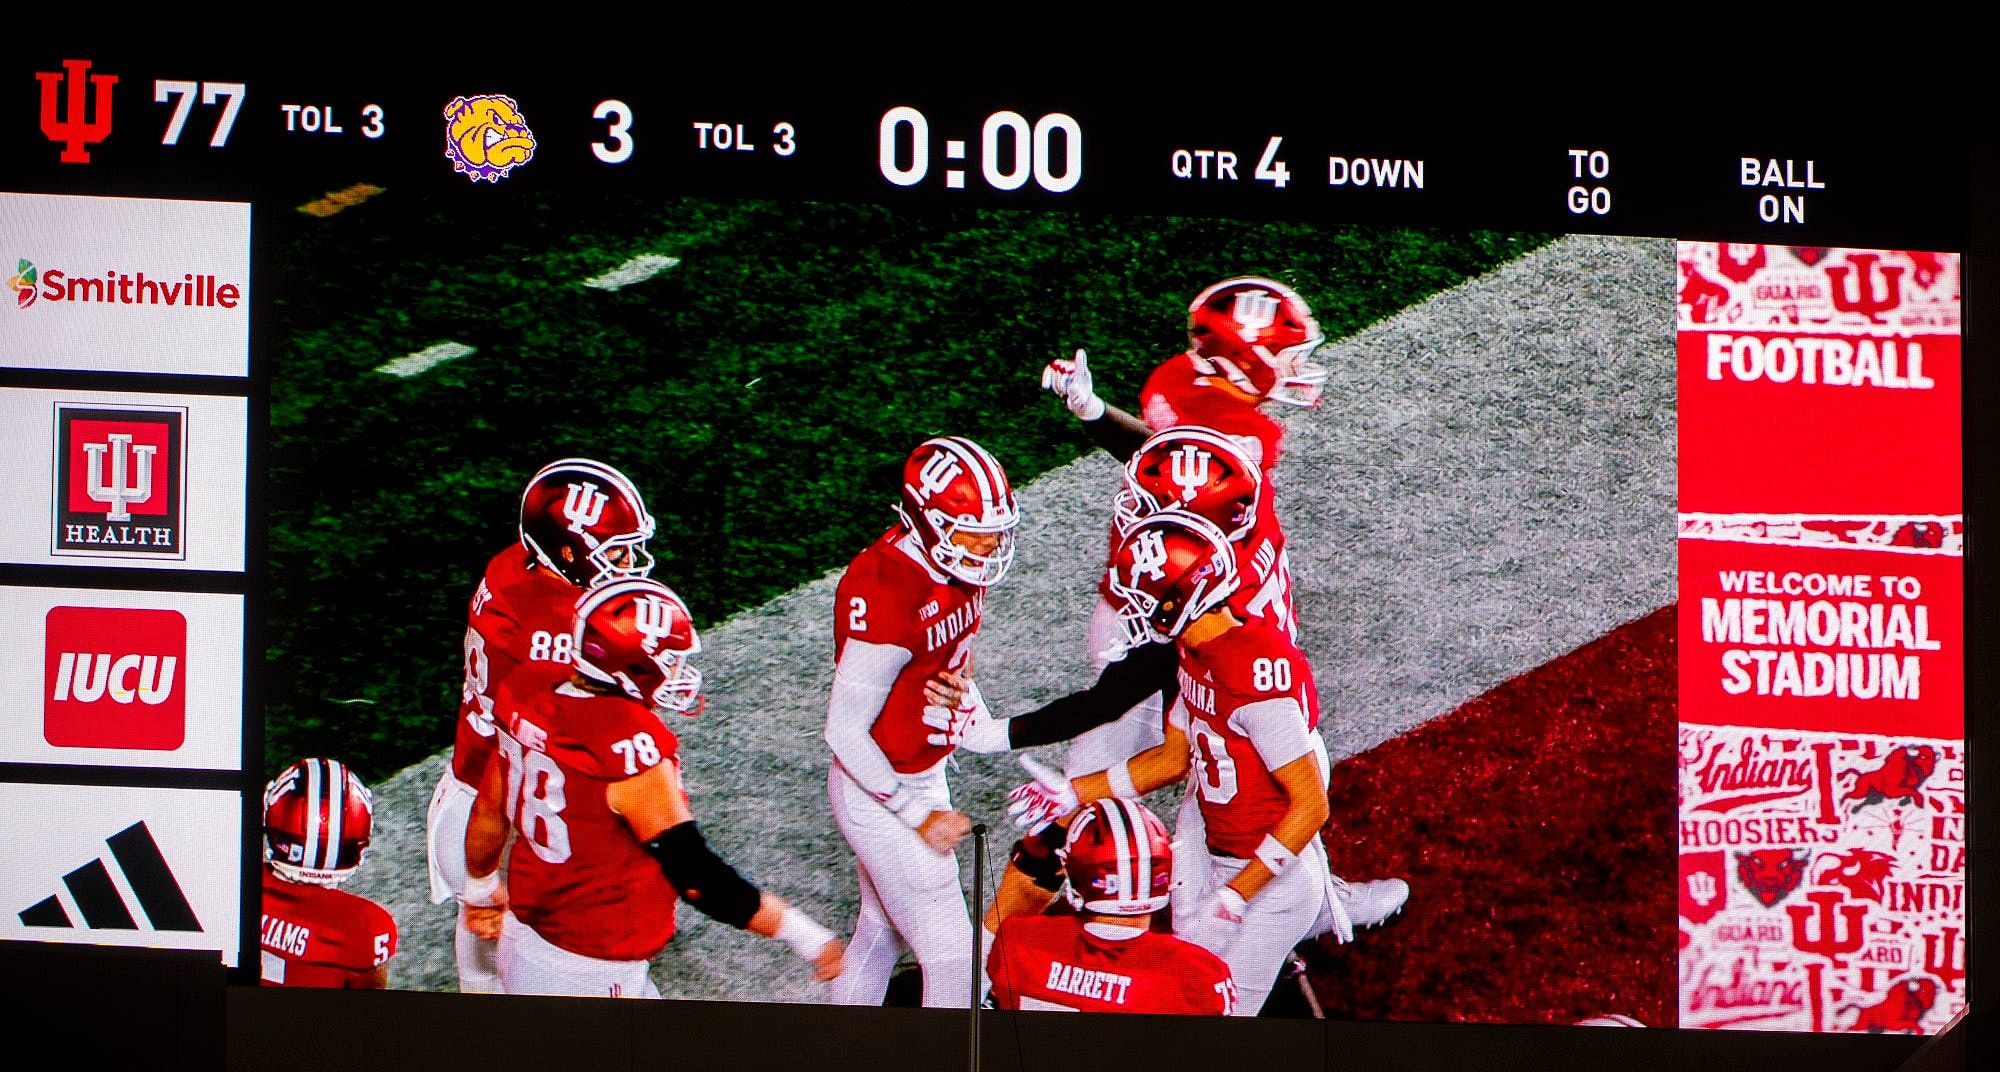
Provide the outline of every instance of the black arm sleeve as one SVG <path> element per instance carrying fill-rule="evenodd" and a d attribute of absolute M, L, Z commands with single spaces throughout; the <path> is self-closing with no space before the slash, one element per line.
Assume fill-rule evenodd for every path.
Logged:
<path fill-rule="evenodd" d="M 1104 414 L 1096 420 L 1083 422 L 1083 427 L 1094 444 L 1108 453 L 1122 465 L 1131 458 L 1151 435 L 1151 431 L 1142 421 L 1119 408 L 1107 405 Z"/>
<path fill-rule="evenodd" d="M 1035 747 L 1067 740 L 1096 727 L 1109 724 L 1156 692 L 1169 704 L 1178 693 L 1176 645 L 1154 643 L 1131 650 L 1121 660 L 1109 664 L 1090 688 L 1060 698 L 1036 710 L 1007 720 L 1011 749 Z"/>
<path fill-rule="evenodd" d="M 761 904 L 761 893 L 708 847 L 695 822 L 688 821 L 669 828 L 645 844 L 646 851 L 657 860 L 663 874 L 685 900 L 698 910 L 716 920 L 738 929 L 745 929 Z"/>

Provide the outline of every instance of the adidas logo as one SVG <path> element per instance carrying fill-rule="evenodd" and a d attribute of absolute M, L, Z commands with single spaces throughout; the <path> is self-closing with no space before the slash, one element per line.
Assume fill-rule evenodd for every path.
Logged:
<path fill-rule="evenodd" d="M 200 932 L 203 928 L 144 821 L 134 824 L 106 839 L 113 863 L 154 931 Z M 87 930 L 141 930 L 105 859 L 100 857 L 66 874 L 61 882 Z M 64 928 L 77 927 L 60 891 L 17 913 L 22 924 L 29 927 Z"/>

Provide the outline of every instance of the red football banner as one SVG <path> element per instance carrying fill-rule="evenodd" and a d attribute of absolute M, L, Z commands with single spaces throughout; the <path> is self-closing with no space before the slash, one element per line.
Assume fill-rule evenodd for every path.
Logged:
<path fill-rule="evenodd" d="M 1963 611 L 1959 256 L 1948 254 L 1682 242 L 1679 248 L 1679 786 L 1680 1024 L 1685 1027 L 1933 1033 L 1965 1005 Z"/>

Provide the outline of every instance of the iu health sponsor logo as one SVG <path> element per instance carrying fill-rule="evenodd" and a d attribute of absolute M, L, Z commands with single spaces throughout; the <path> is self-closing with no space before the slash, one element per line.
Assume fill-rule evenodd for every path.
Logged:
<path fill-rule="evenodd" d="M 56 403 L 53 554 L 99 557 L 185 559 L 186 408 L 107 409 Z"/>
<path fill-rule="evenodd" d="M 44 740 L 59 747 L 171 750 L 181 747 L 186 737 L 186 698 L 187 622 L 182 614 L 175 610 L 57 606 L 46 615 L 44 690 Z"/>

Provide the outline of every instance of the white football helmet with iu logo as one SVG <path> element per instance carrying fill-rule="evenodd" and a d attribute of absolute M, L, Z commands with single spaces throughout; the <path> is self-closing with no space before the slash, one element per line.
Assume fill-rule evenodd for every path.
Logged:
<path fill-rule="evenodd" d="M 584 595 L 577 604 L 573 628 L 572 660 L 577 671 L 594 681 L 615 686 L 634 699 L 660 710 L 695 716 L 705 708 L 701 672 L 688 661 L 702 648 L 688 609 L 678 595 L 658 581 L 641 578 L 614 581 Z"/>
<path fill-rule="evenodd" d="M 925 554 L 938 569 L 966 583 L 982 587 L 998 583 L 1006 574 L 1014 555 L 1014 529 L 1020 519 L 1015 494 L 1002 467 L 984 448 L 963 437 L 946 436 L 927 440 L 910 455 L 903 468 L 902 496 L 896 508 L 901 521 L 914 533 Z"/>
<path fill-rule="evenodd" d="M 1317 405 L 1328 374 L 1327 368 L 1308 360 L 1325 339 L 1305 299 L 1284 284 L 1262 277 L 1240 277 L 1219 282 L 1196 295 L 1189 307 L 1190 352 L 1198 363 L 1253 397 L 1308 407 Z"/>
<path fill-rule="evenodd" d="M 588 589 L 611 580 L 646 577 L 654 564 L 646 545 L 656 526 L 634 484 L 615 468 L 597 461 L 571 458 L 552 463 L 536 473 L 523 493 L 519 539 L 540 563 L 578 587 Z"/>
<path fill-rule="evenodd" d="M 1108 564 L 1108 585 L 1129 647 L 1173 641 L 1193 622 L 1223 604 L 1236 590 L 1240 582 L 1233 549 L 1220 529 L 1199 516 L 1178 510 L 1167 510 L 1142 519 L 1121 535 Z"/>

